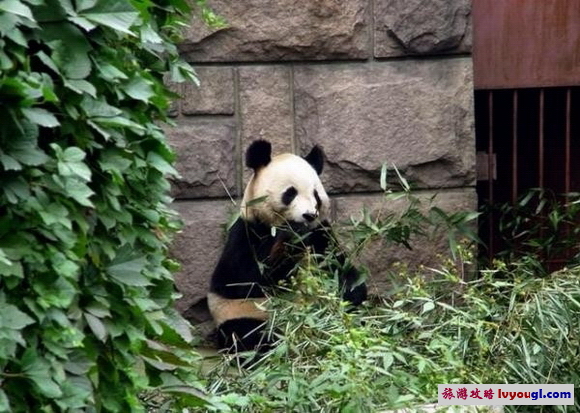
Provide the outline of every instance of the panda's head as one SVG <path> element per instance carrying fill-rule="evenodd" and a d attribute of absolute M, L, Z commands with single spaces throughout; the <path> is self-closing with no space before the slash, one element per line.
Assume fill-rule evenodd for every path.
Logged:
<path fill-rule="evenodd" d="M 264 140 L 256 140 L 249 147 L 246 153 L 246 165 L 254 171 L 252 176 L 245 190 L 241 210 L 242 217 L 249 221 L 258 221 L 273 226 L 281 226 L 286 224 L 297 225 L 303 225 L 309 228 L 316 228 L 320 222 L 328 217 L 330 202 L 318 175 L 322 172 L 324 161 L 324 155 L 321 149 L 316 145 L 305 158 L 288 153 L 271 157 L 271 144 Z"/>

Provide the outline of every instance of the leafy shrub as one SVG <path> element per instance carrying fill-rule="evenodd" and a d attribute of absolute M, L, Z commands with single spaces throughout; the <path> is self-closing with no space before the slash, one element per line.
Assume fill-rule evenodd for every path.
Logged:
<path fill-rule="evenodd" d="M 245 368 L 236 368 L 236 360 L 226 355 L 208 376 L 210 390 L 222 399 L 221 410 L 256 412 L 371 412 L 435 402 L 437 398 L 437 385 L 447 383 L 578 383 L 580 364 L 576 353 L 580 342 L 580 285 L 577 281 L 580 271 L 578 267 L 541 278 L 536 277 L 535 268 L 525 261 L 508 263 L 496 261 L 491 269 L 480 270 L 479 276 L 469 282 L 464 280 L 463 269 L 472 265 L 472 251 L 461 243 L 451 242 L 455 252 L 437 268 L 410 273 L 407 269 L 392 275 L 392 288 L 384 297 L 377 297 L 365 307 L 352 311 L 336 295 L 336 279 L 323 271 L 312 255 L 305 260 L 292 284 L 281 288 L 285 293 L 271 296 L 266 306 L 270 314 L 271 334 L 279 334 L 279 344 L 264 358 Z M 353 238 L 364 244 L 377 237 L 396 243 L 412 242 L 409 234 L 426 234 L 427 223 L 458 224 L 459 234 L 464 233 L 471 214 L 446 215 L 443 211 L 421 207 L 417 199 L 408 192 L 402 195 L 387 194 L 388 199 L 398 196 L 409 197 L 408 208 L 398 215 L 388 214 L 378 218 L 363 214 L 364 220 L 353 220 Z M 580 402 L 576 399 L 576 406 L 548 407 L 547 411 L 576 411 Z"/>
<path fill-rule="evenodd" d="M 168 174 L 172 174 L 174 156 L 158 123 L 165 121 L 171 94 L 162 82 L 169 71 L 175 81 L 196 81 L 191 67 L 179 60 L 174 42 L 191 10 L 184 0 L 11 0 L 0 2 L 0 336 L 0 411 L 111 411 L 118 412 L 143 411 L 137 393 L 150 385 L 190 393 L 192 402 L 203 403 L 197 379 L 184 368 L 190 360 L 169 345 L 188 348 L 192 338 L 188 326 L 172 308 L 174 289 L 171 271 L 176 265 L 166 258 L 168 240 L 178 227 L 176 218 L 167 207 Z"/>
<path fill-rule="evenodd" d="M 313 269 L 306 268 L 297 281 L 300 287 L 296 297 L 272 297 L 268 305 L 273 321 L 281 331 L 280 343 L 267 357 L 248 369 L 232 370 L 228 359 L 217 367 L 210 377 L 211 389 L 228 400 L 236 400 L 239 411 L 258 412 L 294 411 L 299 412 L 372 412 L 437 401 L 437 384 L 450 383 L 577 383 L 580 364 L 577 355 L 580 327 L 580 287 L 577 282 L 580 269 L 558 273 L 541 280 L 515 278 L 510 281 L 495 281 L 493 272 L 504 268 L 487 271 L 482 279 L 465 283 L 451 272 L 444 272 L 439 280 L 427 284 L 421 276 L 404 279 L 392 294 L 359 312 L 347 312 L 334 294 L 328 294 L 332 286 Z M 577 411 L 578 403 L 574 406 L 548 407 L 543 411 Z M 513 276 L 523 269 L 513 267 Z"/>
<path fill-rule="evenodd" d="M 580 193 L 571 193 L 558 196 L 549 190 L 541 189 L 531 189 L 520 196 L 515 204 L 507 203 L 487 207 L 489 214 L 495 214 L 498 219 L 498 233 L 501 243 L 500 250 L 497 256 L 511 261 L 525 257 L 529 260 L 535 260 L 538 271 L 548 273 L 557 261 L 567 265 L 580 264 Z"/>

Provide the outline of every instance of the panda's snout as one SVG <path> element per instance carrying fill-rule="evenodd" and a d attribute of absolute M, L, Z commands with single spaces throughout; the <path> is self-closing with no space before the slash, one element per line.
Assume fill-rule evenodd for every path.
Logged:
<path fill-rule="evenodd" d="M 313 213 L 305 213 L 302 215 L 305 220 L 305 221 L 310 223 L 314 221 L 317 217 L 317 214 Z"/>

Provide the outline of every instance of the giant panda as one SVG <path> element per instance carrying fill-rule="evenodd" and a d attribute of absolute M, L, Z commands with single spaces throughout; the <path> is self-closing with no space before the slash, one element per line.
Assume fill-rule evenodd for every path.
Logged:
<path fill-rule="evenodd" d="M 330 201 L 319 177 L 323 169 L 324 157 L 323 151 L 316 145 L 305 158 L 288 153 L 272 157 L 271 143 L 264 140 L 255 140 L 247 149 L 245 158 L 246 166 L 253 170 L 253 174 L 245 189 L 241 205 L 240 215 L 228 232 L 226 244 L 212 275 L 208 296 L 208 306 L 216 326 L 218 344 L 220 348 L 234 353 L 251 350 L 266 351 L 272 344 L 264 335 L 267 314 L 260 305 L 265 301 L 265 289 L 270 290 L 282 280 L 289 279 L 307 248 L 316 254 L 321 254 L 334 245 L 329 219 Z M 347 262 L 343 253 L 337 255 L 340 268 L 331 270 L 339 272 L 342 299 L 356 305 L 361 304 L 367 297 L 366 285 L 360 281 L 358 271 Z M 291 243 L 292 238 L 298 233 L 300 243 Z"/>

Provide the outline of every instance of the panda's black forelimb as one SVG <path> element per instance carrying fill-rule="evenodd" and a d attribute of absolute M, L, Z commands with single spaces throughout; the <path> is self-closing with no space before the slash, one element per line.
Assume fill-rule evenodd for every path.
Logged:
<path fill-rule="evenodd" d="M 227 321 L 221 324 L 217 331 L 217 339 L 219 348 L 224 349 L 230 353 L 235 353 L 253 351 L 260 353 L 264 353 L 272 348 L 273 341 L 268 338 L 265 329 L 266 321 L 245 317 Z"/>
<path fill-rule="evenodd" d="M 367 299 L 367 288 L 365 283 L 360 279 L 360 275 L 357 269 L 353 265 L 347 264 L 347 269 L 342 274 L 340 281 L 340 286 L 343 300 L 355 305 L 353 306 L 358 306 Z"/>
<path fill-rule="evenodd" d="M 311 241 L 314 252 L 321 255 L 328 254 L 332 254 L 331 260 L 328 259 L 329 273 L 339 273 L 339 287 L 343 300 L 357 306 L 367 299 L 367 288 L 358 271 L 354 265 L 348 260 L 346 254 L 341 248 L 336 238 L 328 221 L 323 221 L 320 227 L 314 230 L 311 237 Z"/>

